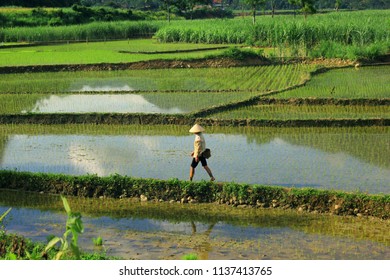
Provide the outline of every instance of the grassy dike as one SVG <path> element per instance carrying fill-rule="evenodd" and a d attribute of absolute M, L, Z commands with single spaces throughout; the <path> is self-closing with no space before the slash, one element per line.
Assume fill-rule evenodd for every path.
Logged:
<path fill-rule="evenodd" d="M 63 113 L 58 113 L 54 114 L 8 114 L 0 115 L 0 124 L 40 124 L 47 125 L 70 124 L 91 124 L 134 125 L 190 125 L 197 123 L 207 126 L 221 126 L 240 127 L 244 126 L 263 127 L 343 127 L 366 126 L 390 126 L 390 119 L 377 118 L 367 119 L 354 118 L 342 119 L 327 118 L 325 119 L 289 119 L 285 120 L 263 119 L 224 119 L 201 117 L 197 115 L 201 114 L 177 115 L 153 114 L 141 114 L 99 113 L 81 113 L 77 114 Z"/>
<path fill-rule="evenodd" d="M 121 198 L 128 197 L 138 198 L 145 201 L 150 201 L 192 203 L 214 203 L 227 204 L 236 207 L 249 207 L 295 209 L 300 212 L 329 213 L 339 215 L 372 216 L 387 220 L 390 216 L 390 195 L 372 195 L 361 193 L 348 193 L 339 191 L 319 190 L 307 188 L 286 188 L 274 186 L 253 185 L 233 183 L 216 183 L 203 181 L 197 182 L 181 181 L 177 179 L 163 180 L 136 178 L 118 175 L 113 175 L 106 177 L 101 177 L 94 175 L 74 176 L 70 175 L 22 172 L 2 170 L 0 174 L 0 189 L 7 189 L 68 195 L 68 196 Z"/>

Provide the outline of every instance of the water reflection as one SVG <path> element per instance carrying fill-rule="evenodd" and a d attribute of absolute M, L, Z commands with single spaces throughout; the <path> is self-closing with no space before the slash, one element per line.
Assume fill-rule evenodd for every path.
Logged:
<path fill-rule="evenodd" d="M 179 259 L 189 253 L 195 253 L 202 259 L 389 259 L 390 253 L 386 232 L 389 226 L 386 221 L 363 220 L 350 217 L 332 217 L 320 215 L 300 214 L 288 211 L 264 209 L 239 209 L 221 205 L 184 205 L 165 203 L 138 203 L 127 200 L 70 198 L 70 205 L 74 211 L 81 212 L 85 231 L 80 237 L 79 242 L 82 249 L 86 251 L 96 250 L 91 239 L 101 236 L 104 241 L 104 249 L 108 255 L 121 257 L 127 259 Z M 8 215 L 5 222 L 7 232 L 20 234 L 36 241 L 46 242 L 46 237 L 50 235 L 61 236 L 65 230 L 66 214 L 61 206 L 59 197 L 28 193 L 0 190 L 0 214 L 12 206 L 12 210 Z M 364 233 L 369 229 L 374 235 Z M 115 214 L 121 208 L 120 217 Z M 343 225 L 340 229 L 340 221 Z"/>
<path fill-rule="evenodd" d="M 105 92 L 103 93 L 116 92 L 124 91 L 126 92 L 135 90 L 134 88 L 128 85 L 129 84 L 125 82 L 115 81 L 108 81 L 102 80 L 104 81 L 96 81 L 92 83 L 87 84 L 81 83 L 74 83 L 71 87 L 71 91 L 76 92 Z"/>
<path fill-rule="evenodd" d="M 50 95 L 49 97 L 45 97 L 38 100 L 31 112 L 36 113 L 87 113 L 91 112 L 110 113 L 164 113 L 171 114 L 184 113 L 181 109 L 173 106 L 166 108 L 162 108 L 157 105 L 152 103 L 145 99 L 145 97 L 139 94 L 78 94 L 74 95 Z"/>
<path fill-rule="evenodd" d="M 346 145 L 364 147 L 365 151 L 351 150 L 347 148 L 327 149 L 327 143 L 311 145 L 307 135 L 300 141 L 290 134 L 282 134 L 259 136 L 256 141 L 244 134 L 211 133 L 207 135 L 208 145 L 214 153 L 208 162 L 218 181 L 230 181 L 250 183 L 328 189 L 336 189 L 350 191 L 360 191 L 372 193 L 390 193 L 390 168 L 388 164 L 388 133 L 375 134 L 375 143 L 365 142 L 363 146 L 351 140 Z M 0 168 L 5 169 L 15 169 L 23 171 L 62 173 L 71 174 L 96 174 L 100 176 L 106 176 L 114 173 L 139 177 L 168 179 L 172 178 L 187 179 L 190 160 L 189 153 L 192 149 L 192 136 L 148 135 L 37 135 L 15 134 L 8 137 L 3 151 Z M 197 172 L 196 180 L 208 179 L 206 172 Z M 322 132 L 319 136 L 314 134 L 310 137 L 326 139 L 326 135 Z M 334 130 L 330 139 L 334 141 Z M 348 139 L 354 138 L 349 134 Z M 365 156 L 374 152 L 374 155 Z"/>

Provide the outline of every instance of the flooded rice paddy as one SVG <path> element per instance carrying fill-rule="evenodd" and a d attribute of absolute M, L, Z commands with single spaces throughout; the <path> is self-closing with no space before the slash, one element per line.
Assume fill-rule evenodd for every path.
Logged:
<path fill-rule="evenodd" d="M 82 250 L 104 252 L 108 255 L 129 259 L 181 259 L 185 254 L 195 253 L 202 259 L 390 259 L 390 221 L 359 217 L 344 217 L 298 213 L 290 210 L 234 208 L 225 205 L 205 204 L 200 205 L 160 203 L 141 203 L 131 200 L 69 198 L 72 210 L 82 212 L 85 232 L 79 240 Z M 207 146 L 212 149 L 212 156 L 208 162 L 218 182 L 234 182 L 295 187 L 308 187 L 372 193 L 390 193 L 390 131 L 388 127 L 324 128 L 222 128 L 206 127 Z M 186 126 L 121 126 L 67 125 L 63 126 L 17 125 L 0 125 L 0 169 L 71 174 L 95 174 L 102 176 L 117 174 L 137 177 L 186 180 L 188 176 L 193 139 Z M 196 93 L 202 103 L 192 106 L 193 92 L 159 93 L 155 92 L 138 93 L 134 91 L 213 89 L 213 81 L 202 80 L 201 84 L 181 83 L 172 88 L 172 83 L 152 83 L 147 80 L 105 76 L 85 83 L 85 76 L 75 83 L 69 81 L 46 84 L 46 78 L 33 87 L 28 83 L 23 87 L 19 85 L 20 78 L 6 91 L 20 94 L 3 94 L 1 113 L 84 113 L 88 112 L 147 113 L 185 113 L 223 103 L 249 98 L 255 93 Z M 5 222 L 6 232 L 17 233 L 33 240 L 45 242 L 50 235 L 61 236 L 64 231 L 66 216 L 58 196 L 53 196 L 0 190 L 0 214 L 13 207 Z M 196 169 L 195 180 L 208 180 L 206 173 L 200 166 Z M 103 247 L 93 246 L 92 238 L 103 237 Z M 41 94 L 48 92 L 59 94 Z"/>
<path fill-rule="evenodd" d="M 390 130 L 386 127 L 348 128 L 217 128 L 207 127 L 206 139 L 207 145 L 212 151 L 212 157 L 207 161 L 217 181 L 297 187 L 308 187 L 372 193 L 390 193 L 390 149 L 389 142 Z M 175 178 L 187 180 L 193 145 L 193 137 L 186 126 L 159 127 L 123 126 L 65 126 L 49 131 L 48 126 L 1 126 L 0 143 L 0 169 L 70 174 L 74 175 L 95 174 L 102 176 L 117 174 L 138 177 L 166 179 Z M 199 166 L 196 171 L 194 180 L 208 180 L 206 172 Z"/>
<path fill-rule="evenodd" d="M 166 108 L 162 107 L 147 100 L 144 95 L 138 94 L 79 94 L 75 95 L 52 95 L 37 100 L 32 110 L 27 111 L 33 113 L 86 113 L 94 112 L 105 113 L 160 113 L 171 114 L 184 113 L 185 111 L 175 106 L 173 106 Z"/>
<path fill-rule="evenodd" d="M 85 230 L 78 241 L 82 250 L 89 252 L 97 251 L 104 252 L 109 256 L 114 256 L 126 259 L 180 259 L 187 254 L 196 254 L 202 259 L 390 259 L 390 222 L 377 219 L 320 215 L 273 209 L 240 209 L 222 205 L 200 205 L 160 203 L 141 203 L 130 200 L 68 198 L 68 199 L 73 211 L 81 212 Z M 64 231 L 66 216 L 59 197 L 37 194 L 0 190 L 0 214 L 10 207 L 14 207 L 6 218 L 5 227 L 8 233 L 17 233 L 36 241 L 46 242 L 49 235 L 61 236 Z M 103 237 L 103 247 L 94 246 L 92 238 Z"/>

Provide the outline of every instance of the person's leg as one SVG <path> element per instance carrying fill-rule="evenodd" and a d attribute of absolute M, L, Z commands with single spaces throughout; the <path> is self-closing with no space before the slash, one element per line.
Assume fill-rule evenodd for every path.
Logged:
<path fill-rule="evenodd" d="M 215 179 L 213 175 L 212 172 L 208 166 L 206 165 L 207 166 L 203 166 L 206 171 L 210 177 L 210 180 L 212 181 L 216 180 Z"/>
<path fill-rule="evenodd" d="M 206 171 L 210 177 L 210 180 L 212 181 L 216 180 L 215 179 L 210 169 L 207 164 L 207 160 L 203 157 L 200 157 L 200 161 L 201 161 L 203 167 Z"/>
<path fill-rule="evenodd" d="M 190 170 L 189 180 L 192 181 L 193 178 L 195 173 L 195 167 L 194 169 L 191 165 Z"/>
<path fill-rule="evenodd" d="M 189 179 L 191 182 L 195 174 L 195 168 L 197 167 L 198 163 L 195 159 L 194 157 L 191 163 L 190 172 Z"/>

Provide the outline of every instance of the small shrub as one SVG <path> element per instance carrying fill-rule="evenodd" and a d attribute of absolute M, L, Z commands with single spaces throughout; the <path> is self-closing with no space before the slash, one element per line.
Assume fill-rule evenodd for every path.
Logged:
<path fill-rule="evenodd" d="M 251 49 L 243 49 L 236 47 L 231 47 L 226 50 L 225 50 L 221 56 L 223 57 L 240 60 L 244 60 L 250 58 L 264 58 L 263 53 L 264 55 L 264 51 L 261 49 L 258 51 L 257 52 Z"/>

